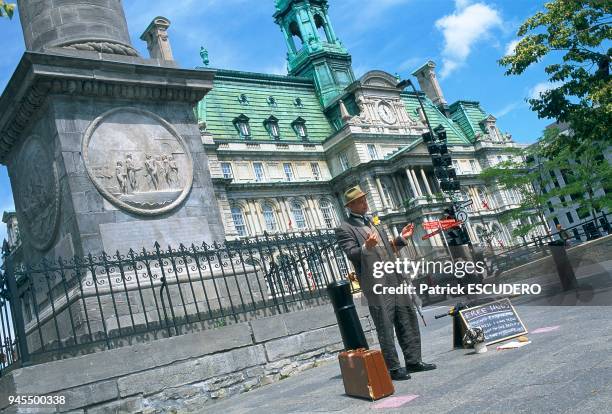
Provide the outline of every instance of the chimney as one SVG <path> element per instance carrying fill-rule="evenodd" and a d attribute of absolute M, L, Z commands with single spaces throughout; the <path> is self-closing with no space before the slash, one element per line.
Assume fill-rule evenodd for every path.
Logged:
<path fill-rule="evenodd" d="M 427 63 L 412 73 L 412 75 L 416 77 L 419 83 L 421 89 L 432 102 L 438 107 L 442 109 L 447 107 L 447 103 L 444 97 L 436 76 L 435 71 L 436 64 L 432 61 L 428 61 Z"/>
<path fill-rule="evenodd" d="M 149 50 L 150 58 L 168 61 L 172 61 L 174 60 L 169 39 L 168 38 L 167 30 L 170 25 L 170 21 L 164 17 L 160 16 L 154 18 L 147 28 L 141 36 L 140 39 L 146 42 L 148 50 Z"/>

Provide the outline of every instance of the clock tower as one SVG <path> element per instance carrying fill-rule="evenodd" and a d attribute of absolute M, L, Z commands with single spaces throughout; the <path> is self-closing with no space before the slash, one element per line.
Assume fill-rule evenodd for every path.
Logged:
<path fill-rule="evenodd" d="M 351 65 L 351 56 L 336 36 L 328 17 L 328 0 L 276 0 L 276 11 L 274 15 L 275 22 L 279 25 L 287 43 L 288 53 L 288 69 L 290 75 L 313 78 L 321 104 L 325 107 L 350 84 L 355 80 Z"/>

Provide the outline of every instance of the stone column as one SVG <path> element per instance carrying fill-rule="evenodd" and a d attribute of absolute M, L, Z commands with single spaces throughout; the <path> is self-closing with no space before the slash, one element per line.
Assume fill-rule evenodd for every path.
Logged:
<path fill-rule="evenodd" d="M 255 234 L 261 234 L 262 232 L 261 226 L 257 217 L 257 216 L 253 200 L 246 200 L 247 205 Z"/>
<path fill-rule="evenodd" d="M 419 195 L 416 189 L 411 173 L 409 168 L 406 168 L 406 174 L 408 178 L 409 183 L 412 191 L 412 193 L 415 198 L 419 196 Z"/>
<path fill-rule="evenodd" d="M 267 231 L 267 227 L 262 212 L 260 203 L 253 201 L 254 207 L 256 214 L 257 219 L 260 224 L 261 229 L 262 227 L 262 233 L 264 232 L 263 231 Z"/>
<path fill-rule="evenodd" d="M 305 196 L 306 206 L 305 211 L 307 212 L 307 216 L 312 228 L 316 228 L 318 224 L 317 225 L 317 221 L 315 218 L 315 213 L 312 207 L 311 202 L 309 196 Z"/>
<path fill-rule="evenodd" d="M 290 211 L 286 198 L 283 198 L 282 201 L 283 208 L 285 209 L 287 217 L 287 222 L 286 226 L 288 231 L 291 231 L 296 229 L 296 223 L 295 223 Z M 292 225 L 291 229 L 288 224 L 291 220 Z"/>
<path fill-rule="evenodd" d="M 410 172 L 414 181 L 415 187 L 419 196 L 422 197 L 423 195 L 423 193 L 420 187 L 420 185 L 418 181 L 418 179 L 414 170 L 410 168 Z"/>
<path fill-rule="evenodd" d="M 400 208 L 403 204 L 403 202 L 405 198 L 402 191 L 401 192 L 401 187 L 398 182 L 397 177 L 394 175 L 391 176 L 394 186 L 395 190 L 397 193 L 398 197 L 400 201 Z"/>
<path fill-rule="evenodd" d="M 430 186 L 428 182 L 427 177 L 423 168 L 421 166 L 420 170 L 421 176 L 424 182 L 427 192 L 430 196 L 433 195 Z"/>
<path fill-rule="evenodd" d="M 319 227 L 324 228 L 325 226 L 324 217 L 323 219 L 322 214 L 320 210 L 317 205 L 316 201 L 315 201 L 313 196 L 309 196 L 309 200 L 312 206 L 313 213 L 316 218 L 316 222 L 317 222 Z M 333 210 L 333 205 L 332 208 Z"/>
<path fill-rule="evenodd" d="M 381 182 L 380 177 L 376 176 L 375 179 L 378 191 L 380 196 L 381 202 L 383 209 L 385 209 L 389 208 L 388 201 L 385 196 L 383 190 Z"/>
<path fill-rule="evenodd" d="M 473 205 L 474 211 L 478 211 L 482 209 L 482 203 L 477 193 L 473 187 L 468 187 L 468 192 L 470 193 L 473 200 Z"/>

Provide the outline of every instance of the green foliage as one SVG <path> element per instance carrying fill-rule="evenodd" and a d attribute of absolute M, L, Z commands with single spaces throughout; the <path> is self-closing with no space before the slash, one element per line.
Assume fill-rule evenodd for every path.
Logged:
<path fill-rule="evenodd" d="M 529 100 L 530 105 L 540 118 L 548 118 L 570 123 L 574 135 L 563 143 L 575 149 L 585 142 L 588 146 L 591 142 L 610 142 L 609 126 L 612 122 L 612 81 L 610 75 L 610 64 L 612 52 L 609 41 L 612 37 L 612 2 L 604 0 L 555 0 L 545 4 L 545 11 L 539 12 L 525 21 L 519 29 L 517 34 L 521 39 L 515 48 L 514 54 L 503 57 L 498 63 L 507 68 L 506 75 L 520 75 L 528 68 L 545 57 L 556 60 L 544 68 L 552 88 L 539 96 Z"/>
<path fill-rule="evenodd" d="M 530 105 L 540 118 L 549 118 L 570 124 L 571 134 L 561 134 L 553 129 L 547 130 L 543 138 L 523 154 L 537 160 L 535 169 L 527 165 L 508 165 L 508 170 L 504 172 L 494 169 L 483 174 L 491 179 L 503 181 L 511 188 L 532 182 L 538 185 L 554 179 L 549 175 L 552 170 L 559 169 L 568 182 L 564 188 L 556 188 L 547 194 L 534 194 L 527 197 L 526 206 L 542 211 L 542 205 L 551 205 L 554 197 L 560 197 L 562 205 L 578 205 L 580 209 L 592 212 L 610 206 L 610 195 L 602 194 L 601 189 L 610 190 L 610 166 L 604 154 L 610 152 L 611 138 L 609 127 L 612 123 L 612 81 L 610 75 L 610 65 L 612 50 L 609 46 L 612 38 L 612 3 L 605 0 L 553 0 L 544 5 L 544 10 L 527 19 L 519 29 L 517 35 L 521 38 L 513 54 L 504 57 L 498 62 L 506 68 L 506 75 L 520 75 L 528 68 L 546 58 L 555 61 L 544 68 L 552 88 L 529 100 Z M 519 171 L 524 171 L 525 175 L 520 177 Z"/>
<path fill-rule="evenodd" d="M 513 230 L 513 236 L 525 237 L 539 223 L 530 225 L 525 221 L 525 217 L 536 215 L 541 223 L 546 223 L 546 207 L 556 208 L 571 207 L 594 215 L 594 212 L 612 208 L 612 168 L 603 155 L 608 150 L 597 143 L 587 146 L 581 146 L 578 151 L 562 143 L 573 138 L 568 134 L 560 134 L 558 128 L 548 128 L 538 142 L 526 148 L 517 150 L 512 160 L 506 161 L 484 170 L 479 176 L 488 184 L 495 183 L 504 189 L 515 190 L 520 194 L 521 200 L 519 207 L 508 212 L 502 217 L 502 221 L 520 220 L 522 224 Z M 563 187 L 559 181 L 559 177 L 566 183 Z M 555 171 L 561 171 L 561 177 L 556 176 Z M 552 187 L 551 191 L 545 191 L 547 187 Z"/>
<path fill-rule="evenodd" d="M 16 6 L 12 3 L 6 3 L 5 1 L 1 0 L 0 1 L 0 17 L 5 17 L 5 16 L 9 17 L 9 19 L 13 17 L 14 11 Z"/>

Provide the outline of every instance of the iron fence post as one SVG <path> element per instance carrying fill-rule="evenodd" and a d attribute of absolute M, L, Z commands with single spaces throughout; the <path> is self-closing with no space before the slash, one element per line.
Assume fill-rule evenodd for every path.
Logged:
<path fill-rule="evenodd" d="M 5 266 L 5 277 L 6 277 L 9 296 L 9 300 L 11 307 L 11 313 L 15 331 L 16 341 L 18 348 L 18 353 L 22 367 L 29 365 L 30 357 L 25 329 L 25 322 L 23 317 L 21 300 L 17 285 L 14 269 L 13 259 L 10 257 L 6 257 Z"/>

